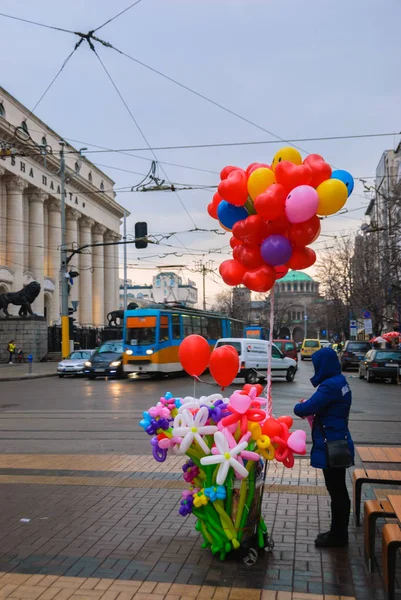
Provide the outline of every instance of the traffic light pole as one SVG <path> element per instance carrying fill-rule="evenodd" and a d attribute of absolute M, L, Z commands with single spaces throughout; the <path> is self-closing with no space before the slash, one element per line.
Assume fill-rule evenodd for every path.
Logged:
<path fill-rule="evenodd" d="M 69 324 L 68 301 L 67 259 L 66 236 L 66 219 L 65 196 L 65 171 L 64 142 L 60 142 L 61 147 L 60 154 L 60 169 L 61 191 L 61 260 L 60 269 L 61 291 L 61 317 L 62 339 L 62 358 L 64 358 L 70 354 Z"/>

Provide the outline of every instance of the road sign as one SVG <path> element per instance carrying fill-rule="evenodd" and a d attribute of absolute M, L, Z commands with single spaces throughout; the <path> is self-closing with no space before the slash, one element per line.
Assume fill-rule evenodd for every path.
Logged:
<path fill-rule="evenodd" d="M 326 335 L 326 330 L 322 330 L 322 335 Z"/>
<path fill-rule="evenodd" d="M 304 318 L 305 321 L 308 320 L 308 317 L 305 313 Z"/>
<path fill-rule="evenodd" d="M 355 336 L 357 332 L 357 324 L 356 320 L 350 320 L 350 332 L 351 336 Z"/>
<path fill-rule="evenodd" d="M 373 332 L 372 323 L 372 319 L 368 318 L 365 318 L 364 321 L 364 325 L 365 333 L 368 334 L 372 334 Z"/>
<path fill-rule="evenodd" d="M 370 311 L 364 310 L 366 311 L 363 311 L 362 315 L 365 320 L 371 319 L 371 315 Z"/>
<path fill-rule="evenodd" d="M 75 313 L 76 310 L 77 311 L 79 303 L 80 302 L 76 300 L 72 300 L 74 301 L 71 301 L 72 307 Z"/>

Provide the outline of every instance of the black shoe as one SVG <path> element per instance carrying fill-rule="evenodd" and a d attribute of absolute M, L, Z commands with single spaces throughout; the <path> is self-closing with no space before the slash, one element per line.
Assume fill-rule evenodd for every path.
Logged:
<path fill-rule="evenodd" d="M 328 532 L 320 533 L 318 534 L 316 539 L 319 539 L 326 536 L 332 532 L 330 531 L 326 531 Z"/>
<path fill-rule="evenodd" d="M 348 545 L 348 536 L 340 536 L 336 535 L 331 532 L 326 533 L 321 535 L 316 538 L 315 543 L 315 547 L 343 547 Z"/>

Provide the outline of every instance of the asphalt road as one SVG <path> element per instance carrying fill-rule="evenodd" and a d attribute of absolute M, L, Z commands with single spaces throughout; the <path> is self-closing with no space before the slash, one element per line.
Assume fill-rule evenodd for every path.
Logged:
<path fill-rule="evenodd" d="M 98 379 L 94 381 L 77 378 L 53 378 L 7 382 L 0 383 L 0 453 L 94 453 L 140 454 L 149 452 L 149 438 L 138 425 L 142 412 L 155 403 L 167 390 L 178 396 L 193 395 L 193 381 L 186 377 L 174 377 L 162 381 L 148 380 L 127 380 L 119 381 Z M 355 442 L 365 444 L 393 445 L 401 443 L 401 387 L 381 382 L 369 384 L 358 379 L 356 372 L 346 372 L 353 394 L 353 403 L 350 421 L 350 426 Z M 312 365 L 308 362 L 301 364 L 293 384 L 279 379 L 273 382 L 274 415 L 292 414 L 292 407 L 299 398 L 311 396 L 312 390 L 309 380 L 312 374 Z M 197 395 L 216 393 L 219 388 L 204 384 L 197 384 Z M 309 433 L 307 422 L 297 419 L 297 427 L 303 428 Z M 231 386 L 226 392 L 234 391 L 235 386 Z"/>

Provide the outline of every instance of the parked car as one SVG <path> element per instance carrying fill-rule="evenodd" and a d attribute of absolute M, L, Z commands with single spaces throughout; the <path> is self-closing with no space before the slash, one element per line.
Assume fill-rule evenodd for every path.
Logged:
<path fill-rule="evenodd" d="M 322 348 L 321 347 L 320 340 L 318 339 L 304 339 L 302 344 L 301 351 L 301 359 L 302 361 L 306 359 L 307 358 L 311 358 L 312 354 Z"/>
<path fill-rule="evenodd" d="M 280 339 L 276 339 L 278 340 L 273 340 L 274 345 L 287 357 L 291 358 L 298 362 L 298 354 L 295 342 L 292 340 Z"/>
<path fill-rule="evenodd" d="M 125 377 L 124 376 L 122 361 L 123 353 L 123 344 L 122 340 L 104 342 L 85 363 L 85 374 L 90 379 L 94 379 L 99 376 L 111 376 L 119 378 Z"/>
<path fill-rule="evenodd" d="M 371 345 L 369 342 L 357 341 L 346 341 L 344 346 L 339 354 L 339 358 L 341 365 L 342 370 L 344 371 L 348 368 L 358 368 L 361 360 L 365 357 L 366 353 L 371 349 Z"/>
<path fill-rule="evenodd" d="M 74 351 L 68 356 L 64 359 L 58 363 L 57 369 L 57 373 L 60 378 L 64 377 L 66 375 L 71 375 L 75 376 L 84 374 L 85 366 L 85 362 L 89 360 L 91 356 L 95 351 L 94 349 L 86 349 L 84 350 Z"/>
<path fill-rule="evenodd" d="M 401 373 L 401 350 L 393 350 L 371 349 L 367 353 L 363 360 L 359 363 L 359 378 L 363 380 L 366 376 L 367 383 L 371 383 L 374 379 L 390 379 L 395 383 L 396 383 Z"/>
<path fill-rule="evenodd" d="M 239 370 L 238 377 L 244 377 L 247 383 L 257 383 L 264 375 L 267 371 L 268 365 L 268 348 L 269 342 L 262 340 L 254 340 L 247 338 L 225 338 L 217 341 L 216 348 L 226 345 L 233 346 L 237 351 L 239 358 Z M 272 351 L 272 375 L 277 376 L 286 377 L 287 381 L 293 382 L 297 369 L 297 364 L 295 360 L 284 356 L 280 350 L 273 344 Z"/>
<path fill-rule="evenodd" d="M 320 343 L 321 347 L 324 348 L 332 348 L 332 346 L 333 346 L 331 342 L 327 340 L 322 340 L 321 338 Z"/>

